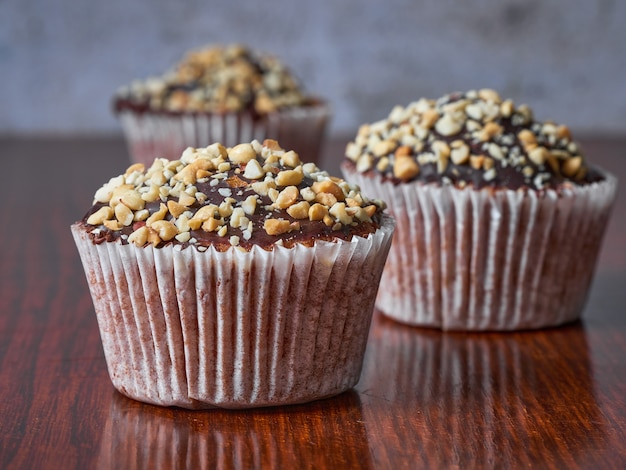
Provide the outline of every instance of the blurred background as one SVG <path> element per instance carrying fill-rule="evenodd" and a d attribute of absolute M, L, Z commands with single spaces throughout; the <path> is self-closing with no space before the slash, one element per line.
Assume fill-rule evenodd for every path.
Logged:
<path fill-rule="evenodd" d="M 491 86 L 518 103 L 530 103 L 539 119 L 552 119 L 569 124 L 576 133 L 615 136 L 626 135 L 626 2 L 615 0 L 478 0 L 473 2 L 390 0 L 317 0 L 313 1 L 267 0 L 260 2 L 219 2 L 147 0 L 92 2 L 69 0 L 0 0 L 0 135 L 105 135 L 122 133 L 111 111 L 110 99 L 117 87 L 134 79 L 165 72 L 188 49 L 214 43 L 240 42 L 274 54 L 287 63 L 309 92 L 327 98 L 335 111 L 330 133 L 352 135 L 360 123 L 384 118 L 395 104 L 405 104 L 422 96 L 435 98 L 450 91 Z"/>

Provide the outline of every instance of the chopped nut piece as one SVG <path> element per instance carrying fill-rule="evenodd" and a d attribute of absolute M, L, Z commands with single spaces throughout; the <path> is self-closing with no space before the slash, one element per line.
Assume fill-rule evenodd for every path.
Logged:
<path fill-rule="evenodd" d="M 362 172 L 364 172 L 372 168 L 373 162 L 373 157 L 368 154 L 364 154 L 357 158 L 356 165 L 357 171 Z M 384 157 L 382 158 L 386 158 L 388 157 Z"/>
<path fill-rule="evenodd" d="M 345 195 L 343 191 L 340 186 L 336 183 L 330 180 L 324 180 L 313 183 L 311 187 L 315 193 L 329 193 L 333 195 L 338 201 L 342 201 L 345 199 Z"/>
<path fill-rule="evenodd" d="M 176 226 L 179 233 L 186 232 L 190 232 L 191 228 L 189 224 L 189 220 L 188 213 L 184 214 L 181 214 L 181 216 L 175 220 L 175 226 Z"/>
<path fill-rule="evenodd" d="M 180 242 L 182 243 L 186 243 L 187 242 L 190 240 L 191 236 L 189 232 L 182 232 L 175 236 L 175 239 Z"/>
<path fill-rule="evenodd" d="M 137 222 L 138 221 L 142 221 L 146 220 L 149 216 L 150 215 L 148 210 L 147 209 L 143 209 L 134 213 L 134 217 L 133 220 Z"/>
<path fill-rule="evenodd" d="M 114 188 L 111 194 L 109 205 L 114 208 L 117 204 L 121 203 L 121 199 L 129 192 L 135 190 L 133 185 L 124 184 L 118 186 Z"/>
<path fill-rule="evenodd" d="M 122 204 L 116 205 L 114 210 L 116 219 L 124 226 L 128 226 L 132 224 L 134 216 L 132 211 L 126 205 Z"/>
<path fill-rule="evenodd" d="M 141 198 L 146 202 L 153 202 L 158 198 L 160 197 L 159 188 L 156 184 L 151 184 L 150 189 L 146 192 L 142 194 L 141 193 Z"/>
<path fill-rule="evenodd" d="M 179 196 L 179 201 L 178 199 L 179 204 L 180 204 L 185 207 L 189 207 L 196 203 L 196 201 L 195 197 L 191 196 L 184 192 L 181 192 Z"/>
<path fill-rule="evenodd" d="M 270 199 L 272 202 L 276 202 L 277 199 L 280 193 L 279 192 L 279 191 L 274 188 L 269 188 L 267 194 L 267 195 Z"/>
<path fill-rule="evenodd" d="M 287 213 L 292 217 L 296 219 L 303 219 L 308 218 L 309 208 L 310 210 L 310 204 L 306 201 L 302 201 L 287 208 Z"/>
<path fill-rule="evenodd" d="M 514 105 L 512 101 L 510 100 L 506 100 L 501 104 L 500 109 L 500 113 L 501 113 L 503 117 L 507 117 L 507 118 L 511 116 L 514 110 Z"/>
<path fill-rule="evenodd" d="M 536 138 L 533 132 L 527 129 L 524 129 L 519 132 L 517 136 L 520 142 L 525 146 L 531 144 L 535 144 L 536 142 Z"/>
<path fill-rule="evenodd" d="M 459 133 L 463 127 L 463 123 L 458 121 L 454 120 L 450 114 L 445 114 L 435 123 L 435 130 L 440 134 L 444 136 L 450 136 Z"/>
<path fill-rule="evenodd" d="M 377 210 L 377 208 L 376 206 L 372 204 L 373 205 L 369 205 L 364 208 L 364 212 L 366 213 L 369 218 L 373 217 Z"/>
<path fill-rule="evenodd" d="M 122 229 L 124 225 L 120 224 L 117 220 L 105 220 L 104 222 L 103 220 L 103 225 L 108 229 L 112 231 L 118 231 Z"/>
<path fill-rule="evenodd" d="M 580 169 L 582 165 L 582 157 L 578 156 L 564 160 L 561 165 L 561 171 L 565 176 L 570 177 L 574 177 Z"/>
<path fill-rule="evenodd" d="M 494 158 L 500 160 L 504 159 L 504 154 L 501 147 L 494 143 L 490 143 L 488 147 L 488 153 Z"/>
<path fill-rule="evenodd" d="M 212 173 L 207 170 L 204 170 L 200 169 L 196 171 L 195 177 L 196 181 L 208 178 Z"/>
<path fill-rule="evenodd" d="M 172 222 L 165 220 L 157 220 L 150 225 L 150 227 L 157 232 L 160 238 L 164 241 L 168 241 L 172 239 L 178 232 L 177 228 Z"/>
<path fill-rule="evenodd" d="M 264 148 L 265 147 L 271 150 L 277 151 L 278 150 L 283 150 L 282 148 L 276 140 L 269 139 L 265 139 L 262 144 Z"/>
<path fill-rule="evenodd" d="M 349 215 L 348 215 L 346 211 L 346 204 L 342 202 L 338 202 L 332 206 L 329 211 L 330 215 L 331 215 L 339 222 L 344 225 L 350 225 L 354 219 Z"/>
<path fill-rule="evenodd" d="M 440 174 L 444 173 L 447 168 L 449 159 L 448 155 L 444 154 L 445 153 L 440 153 L 437 158 L 437 170 L 439 174 Z"/>
<path fill-rule="evenodd" d="M 145 170 L 145 165 L 142 163 L 137 163 L 130 165 L 127 169 L 124 175 L 129 175 L 135 172 L 138 172 L 143 173 Z"/>
<path fill-rule="evenodd" d="M 86 222 L 91 225 L 102 225 L 104 221 L 109 220 L 114 216 L 114 210 L 109 206 L 104 206 L 100 208 L 100 209 L 89 216 Z"/>
<path fill-rule="evenodd" d="M 151 244 L 154 248 L 155 247 L 162 241 L 158 234 L 158 232 L 152 229 L 148 228 L 147 242 Z"/>
<path fill-rule="evenodd" d="M 246 167 L 243 176 L 248 179 L 253 180 L 257 180 L 262 178 L 265 176 L 265 172 L 258 161 L 255 159 L 251 159 L 246 165 Z"/>
<path fill-rule="evenodd" d="M 131 210 L 135 211 L 143 209 L 145 205 L 145 201 L 142 198 L 139 192 L 135 190 L 130 190 L 120 195 L 120 202 Z"/>
<path fill-rule="evenodd" d="M 300 190 L 300 194 L 303 199 L 309 202 L 311 202 L 315 200 L 316 195 L 314 191 L 309 187 L 305 187 Z"/>
<path fill-rule="evenodd" d="M 453 163 L 457 165 L 465 164 L 469 160 L 470 150 L 468 146 L 464 144 L 454 147 L 451 152 L 450 157 Z"/>
<path fill-rule="evenodd" d="M 483 116 L 483 112 L 481 107 L 477 104 L 471 104 L 467 106 L 466 105 L 465 111 L 468 117 L 469 117 L 476 121 L 480 121 L 481 120 Z"/>
<path fill-rule="evenodd" d="M 482 89 L 478 91 L 478 96 L 482 99 L 486 101 L 490 101 L 498 104 L 501 103 L 501 99 L 499 95 L 495 90 L 491 89 Z"/>
<path fill-rule="evenodd" d="M 484 156 L 480 155 L 471 155 L 470 158 L 470 166 L 475 169 L 478 170 L 482 168 L 485 158 Z"/>
<path fill-rule="evenodd" d="M 410 156 L 412 152 L 412 148 L 410 146 L 406 145 L 401 145 L 403 146 L 398 147 L 394 153 L 396 157 L 401 156 Z"/>
<path fill-rule="evenodd" d="M 432 128 L 439 119 L 439 113 L 434 109 L 428 109 L 423 113 L 421 118 L 420 125 L 425 128 L 428 129 Z"/>
<path fill-rule="evenodd" d="M 228 172 L 231 168 L 231 166 L 230 162 L 222 162 L 217 165 L 217 167 L 218 171 L 222 173 Z"/>
<path fill-rule="evenodd" d="M 235 207 L 230 217 L 230 226 L 234 228 L 238 228 L 241 226 L 247 226 L 248 220 L 245 216 L 244 210 L 240 207 Z"/>
<path fill-rule="evenodd" d="M 226 179 L 225 181 L 231 189 L 232 188 L 243 188 L 248 186 L 248 183 L 236 175 L 235 175 Z"/>
<path fill-rule="evenodd" d="M 359 146 L 355 143 L 351 142 L 347 144 L 345 152 L 346 157 L 353 161 L 356 161 L 360 155 L 360 150 Z"/>
<path fill-rule="evenodd" d="M 253 183 L 252 182 L 251 187 L 255 193 L 261 196 L 267 196 L 271 188 L 275 191 L 274 182 L 260 181 L 257 182 Z"/>
<path fill-rule="evenodd" d="M 272 219 L 267 219 L 264 223 L 264 229 L 268 235 L 278 235 L 289 232 L 291 230 L 290 221 L 283 219 L 276 219 L 270 218 Z"/>
<path fill-rule="evenodd" d="M 143 247 L 146 243 L 148 239 L 149 230 L 147 226 L 142 226 L 130 234 L 128 238 L 128 242 L 135 244 L 136 246 Z"/>
<path fill-rule="evenodd" d="M 533 117 L 533 115 L 531 110 L 527 105 L 523 104 L 517 108 L 517 112 L 524 118 L 524 124 L 528 123 L 528 122 L 532 121 Z"/>
<path fill-rule="evenodd" d="M 230 149 L 228 153 L 228 157 L 232 162 L 237 163 L 246 163 L 250 161 L 256 157 L 256 153 L 252 145 L 247 143 L 243 143 L 236 146 Z"/>
<path fill-rule="evenodd" d="M 294 151 L 293 150 L 286 152 L 282 157 L 282 161 L 285 166 L 289 166 L 290 167 L 295 168 L 302 164 L 298 154 Z"/>
<path fill-rule="evenodd" d="M 257 203 L 257 197 L 253 195 L 246 197 L 246 200 L 243 201 L 241 205 L 245 213 L 245 214 L 250 215 L 254 214 L 256 209 Z"/>
<path fill-rule="evenodd" d="M 284 170 L 279 172 L 276 177 L 275 180 L 277 186 L 296 186 L 300 184 L 303 180 L 303 176 L 302 167 L 300 166 L 293 170 Z"/>
<path fill-rule="evenodd" d="M 202 230 L 203 230 L 207 232 L 213 232 L 217 231 L 221 228 L 223 224 L 220 220 L 213 217 L 210 217 L 210 218 L 206 220 L 201 224 Z"/>
<path fill-rule="evenodd" d="M 309 220 L 313 221 L 318 220 L 323 220 L 328 214 L 328 208 L 322 204 L 316 203 L 311 205 L 309 209 L 308 214 Z"/>
<path fill-rule="evenodd" d="M 394 176 L 400 180 L 407 181 L 415 177 L 419 174 L 419 165 L 412 158 L 408 157 L 399 157 L 395 159 L 393 169 Z"/>
<path fill-rule="evenodd" d="M 450 154 L 450 148 L 448 144 L 444 141 L 440 140 L 437 140 L 432 143 L 431 147 L 436 156 L 439 157 L 447 158 Z"/>
<path fill-rule="evenodd" d="M 383 172 L 388 168 L 390 161 L 388 157 L 382 157 L 378 162 L 376 166 L 376 167 L 379 171 Z"/>
<path fill-rule="evenodd" d="M 294 204 L 297 200 L 299 193 L 297 186 L 288 186 L 279 193 L 274 203 L 278 208 L 285 209 L 290 206 Z"/>
<path fill-rule="evenodd" d="M 212 204 L 210 205 L 203 206 L 196 211 L 192 218 L 192 220 L 204 221 L 210 219 L 208 218 L 213 217 L 218 210 L 218 206 Z"/>
<path fill-rule="evenodd" d="M 397 144 L 396 142 L 389 140 L 384 140 L 377 143 L 372 150 L 373 154 L 378 157 L 386 155 L 392 152 L 396 148 Z"/>
<path fill-rule="evenodd" d="M 218 208 L 219 215 L 222 217 L 228 217 L 232 214 L 233 210 L 232 203 L 228 200 L 224 200 L 220 205 Z"/>
<path fill-rule="evenodd" d="M 535 164 L 540 166 L 544 164 L 547 159 L 550 155 L 550 152 L 544 147 L 536 147 L 529 152 L 528 153 L 528 158 Z"/>
<path fill-rule="evenodd" d="M 159 211 L 155 212 L 146 220 L 146 224 L 149 226 L 156 221 L 164 219 L 167 213 L 168 212 L 167 207 L 164 203 L 160 203 L 160 207 Z"/>
<path fill-rule="evenodd" d="M 502 134 L 503 130 L 502 126 L 494 122 L 488 122 L 478 133 L 479 140 L 486 142 L 490 140 L 494 137 L 498 135 Z"/>
<path fill-rule="evenodd" d="M 560 139 L 565 139 L 570 141 L 571 137 L 570 131 L 568 127 L 564 125 L 559 125 L 556 130 L 556 137 Z"/>
<path fill-rule="evenodd" d="M 331 207 L 337 202 L 337 198 L 331 193 L 323 192 L 321 192 L 316 194 L 315 201 L 329 207 Z"/>

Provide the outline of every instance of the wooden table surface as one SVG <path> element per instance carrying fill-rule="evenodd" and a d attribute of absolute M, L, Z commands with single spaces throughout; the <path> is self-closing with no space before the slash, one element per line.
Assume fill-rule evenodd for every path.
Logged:
<path fill-rule="evenodd" d="M 354 389 L 337 397 L 305 405 L 244 411 L 191 411 L 161 408 L 132 401 L 116 392 L 109 381 L 91 299 L 69 228 L 86 210 L 96 189 L 107 179 L 122 172 L 128 164 L 126 150 L 121 138 L 70 140 L 30 140 L 2 138 L 0 142 L 2 221 L 0 252 L 0 468 L 78 468 L 384 468 L 626 468 L 626 191 L 620 191 L 603 247 L 588 304 L 582 322 L 546 331 L 499 334 L 444 333 L 399 325 L 375 313 L 361 380 Z M 626 139 L 587 139 L 582 142 L 592 160 L 614 173 L 626 184 Z M 336 138 L 325 155 L 324 166 L 336 171 L 343 144 Z"/>

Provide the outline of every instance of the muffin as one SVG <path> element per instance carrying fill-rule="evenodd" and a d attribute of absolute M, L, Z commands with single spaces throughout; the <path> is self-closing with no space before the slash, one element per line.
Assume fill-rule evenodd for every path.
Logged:
<path fill-rule="evenodd" d="M 369 200 L 353 186 L 322 171 L 313 163 L 303 164 L 296 152 L 284 150 L 275 140 L 254 141 L 227 148 L 217 143 L 204 148 L 187 148 L 179 160 L 156 159 L 148 169 L 138 162 L 97 190 L 92 207 L 71 229 L 85 270 L 98 321 L 109 373 L 114 386 L 123 394 L 148 403 L 189 408 L 239 408 L 300 403 L 331 396 L 347 390 L 358 381 L 377 290 L 394 228 L 394 221 L 384 213 L 384 202 Z"/>
<path fill-rule="evenodd" d="M 221 142 L 227 146 L 268 138 L 277 139 L 287 148 L 298 148 L 304 162 L 317 162 L 330 114 L 330 108 L 320 99 L 307 95 L 297 80 L 281 62 L 274 57 L 239 45 L 207 46 L 206 48 L 188 52 L 174 68 L 161 76 L 138 80 L 120 88 L 114 96 L 113 106 L 124 131 L 132 161 L 150 165 L 155 157 L 177 158 L 187 146 L 204 147 L 213 142 Z"/>
<path fill-rule="evenodd" d="M 579 318 L 584 307 L 596 260 L 616 190 L 617 180 L 605 171 L 589 165 L 567 127 L 548 121 L 535 121 L 531 109 L 525 105 L 516 107 L 511 100 L 504 100 L 492 89 L 454 93 L 436 100 L 422 99 L 405 107 L 396 106 L 385 120 L 361 126 L 355 140 L 348 144 L 342 170 L 347 180 L 360 186 L 367 194 L 385 200 L 397 222 L 397 228 L 377 300 L 377 307 L 389 317 L 408 324 L 455 330 L 507 330 L 530 329 L 559 325 Z"/>

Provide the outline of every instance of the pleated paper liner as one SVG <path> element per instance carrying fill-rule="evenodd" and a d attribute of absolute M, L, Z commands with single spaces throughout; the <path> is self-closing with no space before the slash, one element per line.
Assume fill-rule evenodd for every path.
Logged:
<path fill-rule="evenodd" d="M 616 192 L 617 180 L 604 171 L 605 181 L 559 190 L 531 191 L 458 189 L 453 186 L 441 186 L 416 182 L 397 185 L 374 177 L 368 177 L 344 167 L 343 171 L 347 180 L 360 186 L 365 195 L 386 200 L 390 214 L 396 218 L 397 227 L 377 298 L 377 307 L 391 318 L 407 324 L 441 328 L 447 330 L 508 330 L 533 329 L 563 324 L 579 318 L 584 307 L 600 247 Z"/>
<path fill-rule="evenodd" d="M 283 110 L 263 116 L 254 116 L 248 112 L 232 113 L 185 113 L 179 114 L 160 112 L 122 110 L 118 115 L 126 138 L 132 161 L 149 165 L 158 157 L 174 158 L 188 147 L 205 147 L 215 142 L 219 142 L 229 148 L 243 142 L 249 142 L 255 139 L 261 142 L 267 137 L 279 141 L 284 148 L 296 150 L 303 161 L 318 163 L 327 125 L 331 115 L 330 108 L 324 104 L 309 106 Z"/>
<path fill-rule="evenodd" d="M 288 249 L 278 245 L 270 252 L 255 246 L 250 252 L 236 248 L 221 252 L 211 248 L 202 252 L 193 247 L 141 248 L 116 242 L 95 245 L 78 224 L 71 227 L 85 269 L 97 316 L 110 377 L 115 387 L 129 397 L 154 404 L 192 408 L 220 407 L 239 408 L 301 403 L 338 394 L 354 386 L 359 378 L 377 290 L 394 228 L 393 219 L 385 217 L 383 226 L 368 238 L 354 237 L 351 241 L 317 242 L 311 247 L 300 245 Z"/>

